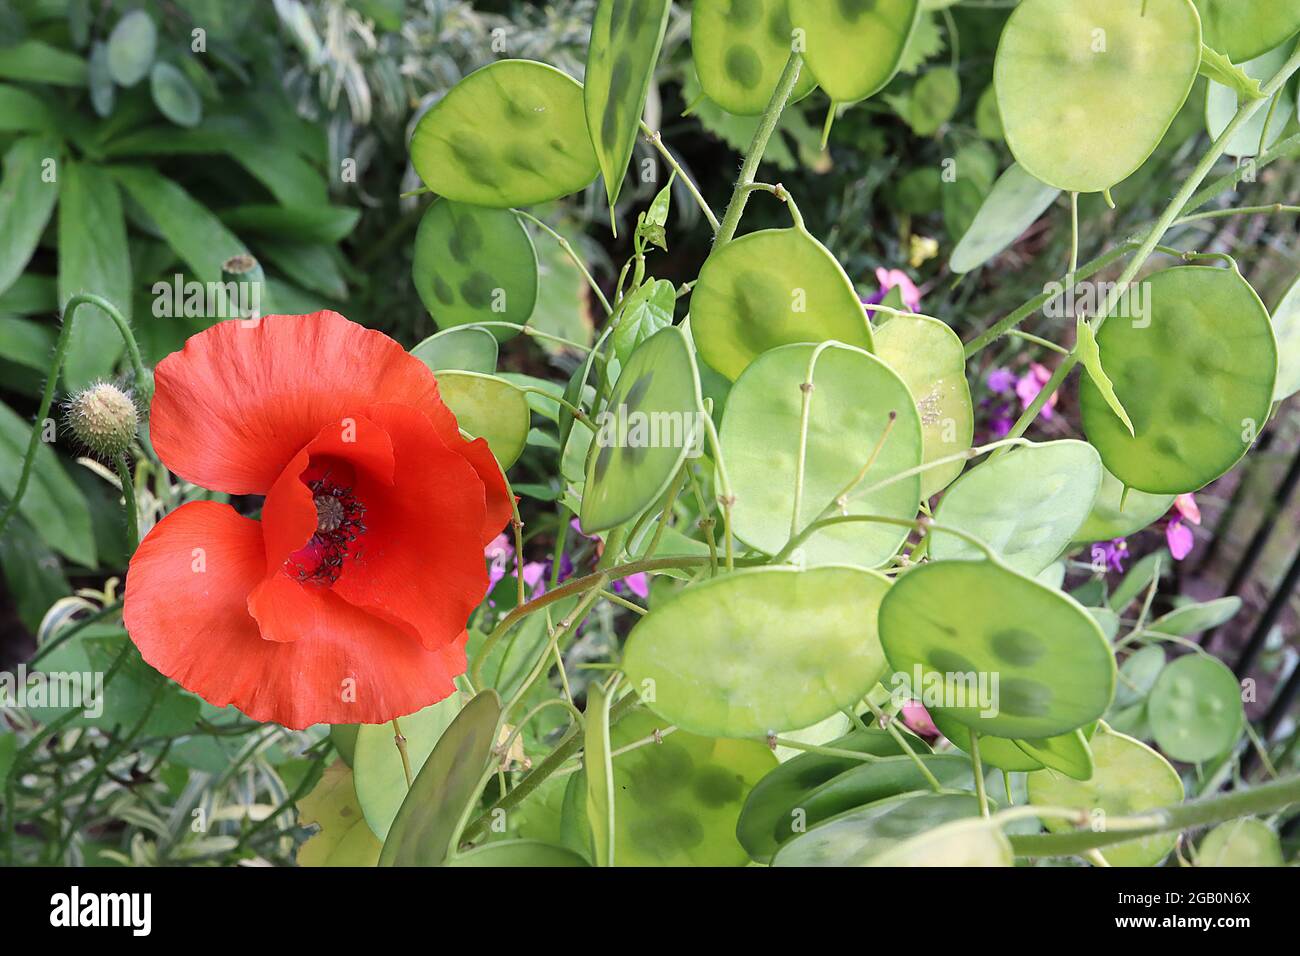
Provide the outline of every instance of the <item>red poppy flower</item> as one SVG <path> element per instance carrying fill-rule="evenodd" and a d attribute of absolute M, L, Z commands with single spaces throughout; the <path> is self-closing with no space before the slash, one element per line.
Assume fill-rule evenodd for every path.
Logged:
<path fill-rule="evenodd" d="M 511 510 L 505 483 L 485 441 L 466 441 L 439 393 L 434 374 L 391 339 L 331 312 L 220 323 L 194 337 L 157 366 L 149 432 L 159 456 L 174 473 L 198 485 L 234 495 L 265 495 L 261 522 L 244 517 L 228 505 L 205 501 L 185 504 L 164 518 L 143 541 L 129 564 L 124 614 L 127 630 L 150 665 L 217 706 L 232 704 L 254 719 L 300 728 L 316 723 L 382 723 L 447 697 L 465 666 L 466 621 L 488 590 L 483 550 L 508 521 Z"/>

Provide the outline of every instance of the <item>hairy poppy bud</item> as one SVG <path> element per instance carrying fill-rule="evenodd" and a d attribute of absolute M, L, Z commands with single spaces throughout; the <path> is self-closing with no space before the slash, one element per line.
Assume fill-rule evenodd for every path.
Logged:
<path fill-rule="evenodd" d="M 113 459 L 126 452 L 135 437 L 139 421 L 138 411 L 132 399 L 123 391 L 113 384 L 102 382 L 91 386 L 73 396 L 67 406 L 67 421 L 78 439 L 94 454 L 105 459 Z"/>

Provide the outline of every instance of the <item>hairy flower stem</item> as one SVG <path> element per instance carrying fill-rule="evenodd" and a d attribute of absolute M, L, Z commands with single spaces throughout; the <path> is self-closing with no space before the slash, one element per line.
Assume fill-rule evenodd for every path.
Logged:
<path fill-rule="evenodd" d="M 400 757 L 408 791 L 413 783 L 413 775 L 407 745 L 407 739 L 402 732 L 397 717 L 391 721 L 394 737 L 394 741 Z"/>
<path fill-rule="evenodd" d="M 119 455 L 117 459 L 117 473 L 122 486 L 122 491 L 126 520 L 128 553 L 134 554 L 139 542 L 139 533 L 136 492 L 133 473 L 126 455 Z"/>
<path fill-rule="evenodd" d="M 1210 825 L 1241 817 L 1266 815 L 1300 802 L 1300 775 L 1227 794 L 1144 812 L 1141 820 L 1127 821 L 1123 818 L 1108 820 L 1107 829 L 1101 831 L 1083 830 L 1067 833 L 1024 835 L 1011 835 L 1010 841 L 1017 856 L 1036 857 L 1072 856 L 1140 837 Z"/>
<path fill-rule="evenodd" d="M 801 53 L 792 52 L 761 119 L 743 161 L 739 178 L 717 233 L 714 248 L 719 248 L 733 239 L 737 230 L 751 191 L 749 187 L 754 181 L 768 143 L 790 98 L 799 77 L 802 60 Z"/>
<path fill-rule="evenodd" d="M 138 346 L 128 323 L 116 306 L 103 297 L 92 293 L 78 293 L 69 298 L 65 306 L 62 325 L 56 344 L 52 365 L 47 379 L 13 496 L 0 518 L 0 536 L 18 509 L 29 483 L 43 426 L 49 415 L 58 381 L 71 341 L 71 334 L 77 309 L 84 304 L 94 305 L 104 311 L 115 324 L 125 344 L 128 357 L 133 369 L 137 398 L 142 401 L 148 400 L 150 388 L 149 373 L 143 362 Z"/>
<path fill-rule="evenodd" d="M 1288 59 L 1280 72 L 1264 86 L 1264 98 L 1243 105 L 1229 124 L 1198 163 L 1142 242 L 1111 291 L 1093 323 L 1094 331 L 1098 331 L 1158 245 L 1166 232 L 1184 211 L 1238 130 L 1243 127 L 1275 92 L 1284 86 L 1291 76 L 1300 69 L 1300 49 Z M 1080 360 L 1077 349 L 1062 361 L 1050 379 L 1013 426 L 1007 437 L 1021 437 Z"/>

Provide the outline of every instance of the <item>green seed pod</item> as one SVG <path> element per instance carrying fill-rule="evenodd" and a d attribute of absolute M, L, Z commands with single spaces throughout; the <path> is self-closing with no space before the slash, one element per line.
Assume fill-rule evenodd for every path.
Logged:
<path fill-rule="evenodd" d="M 67 422 L 78 439 L 95 455 L 106 460 L 116 458 L 127 451 L 135 437 L 139 422 L 139 414 L 130 396 L 113 384 L 101 382 L 80 391 L 68 402 L 66 413 Z"/>
<path fill-rule="evenodd" d="M 224 306 L 220 311 L 224 318 L 256 319 L 265 313 L 266 284 L 264 272 L 258 260 L 250 254 L 245 253 L 228 258 L 222 265 L 222 284 L 225 301 Z"/>

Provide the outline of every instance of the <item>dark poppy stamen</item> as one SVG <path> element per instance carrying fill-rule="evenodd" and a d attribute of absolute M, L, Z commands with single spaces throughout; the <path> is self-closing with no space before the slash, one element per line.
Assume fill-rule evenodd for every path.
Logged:
<path fill-rule="evenodd" d="M 289 571 L 298 581 L 332 585 L 339 577 L 352 546 L 367 529 L 364 520 L 366 508 L 355 496 L 351 488 L 335 483 L 327 475 L 305 482 L 312 493 L 318 521 L 317 528 L 307 545 L 290 557 L 286 563 Z"/>

